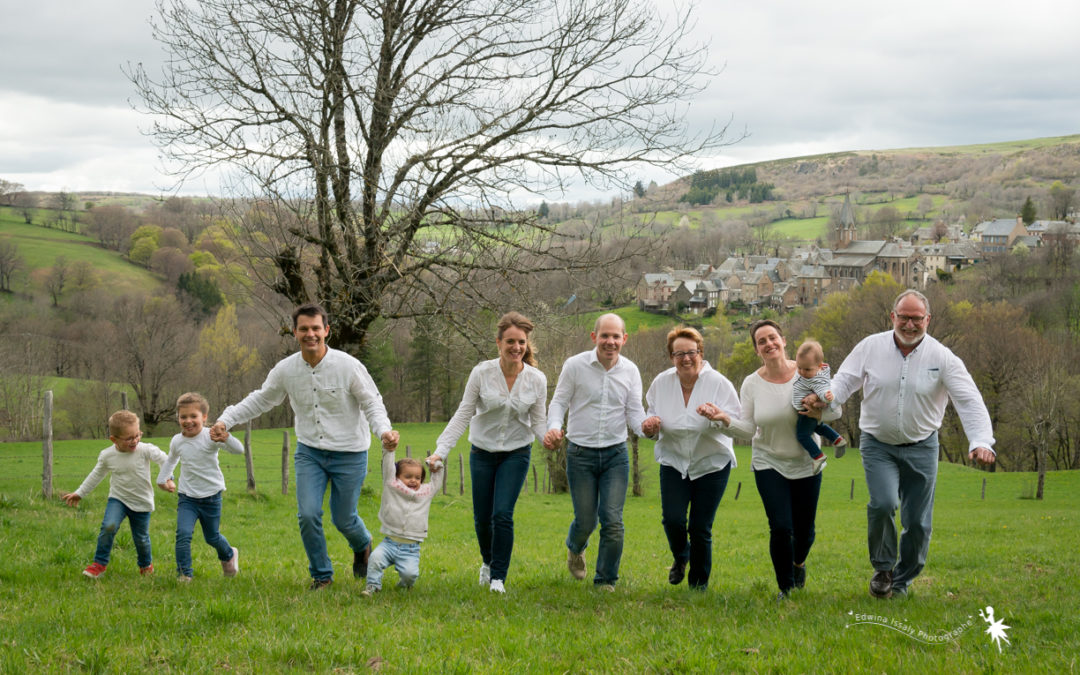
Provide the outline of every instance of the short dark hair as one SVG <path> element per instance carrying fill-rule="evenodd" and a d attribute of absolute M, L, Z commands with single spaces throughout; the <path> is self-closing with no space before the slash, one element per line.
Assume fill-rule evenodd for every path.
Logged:
<path fill-rule="evenodd" d="M 316 303 L 305 303 L 295 308 L 292 314 L 293 329 L 296 330 L 298 323 L 298 319 L 301 315 L 310 317 L 314 317 L 318 316 L 322 318 L 324 328 L 329 325 L 329 319 L 326 310 L 320 305 Z"/>

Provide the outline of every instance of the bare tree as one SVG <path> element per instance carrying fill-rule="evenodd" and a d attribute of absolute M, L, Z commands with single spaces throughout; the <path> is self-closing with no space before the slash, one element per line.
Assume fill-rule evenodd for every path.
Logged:
<path fill-rule="evenodd" d="M 549 269 L 574 271 L 619 260 L 595 255 L 600 234 L 569 241 L 538 220 L 533 209 L 517 209 L 511 196 L 565 189 L 575 180 L 628 190 L 643 163 L 681 168 L 691 156 L 724 146 L 724 125 L 691 136 L 683 112 L 706 80 L 705 49 L 688 42 L 689 14 L 665 21 L 651 6 L 627 0 L 420 0 L 412 4 L 378 0 L 315 0 L 303 3 L 274 0 L 161 0 L 153 32 L 170 57 L 160 75 L 138 67 L 128 70 L 147 112 L 156 116 L 152 132 L 163 154 L 174 162 L 179 180 L 214 166 L 236 169 L 234 196 L 253 195 L 240 203 L 246 231 L 260 233 L 244 243 L 250 256 L 271 263 L 261 279 L 293 303 L 317 299 L 328 305 L 339 345 L 360 347 L 374 319 L 413 316 L 426 304 L 441 308 L 456 298 L 490 306 L 492 292 L 516 291 L 524 304 L 532 273 Z M 636 251 L 627 237 L 619 258 Z"/>
<path fill-rule="evenodd" d="M 4 179 L 0 179 L 0 203 L 8 205 L 13 205 L 12 202 L 14 196 L 24 190 L 24 186 L 22 184 Z"/>
<path fill-rule="evenodd" d="M 70 267 L 65 256 L 57 256 L 44 282 L 45 289 L 51 298 L 53 307 L 58 307 L 60 299 L 70 279 Z"/>
<path fill-rule="evenodd" d="M 14 273 L 24 266 L 24 258 L 19 254 L 17 245 L 12 241 L 6 239 L 0 239 L 0 292 L 11 292 L 11 278 Z"/>

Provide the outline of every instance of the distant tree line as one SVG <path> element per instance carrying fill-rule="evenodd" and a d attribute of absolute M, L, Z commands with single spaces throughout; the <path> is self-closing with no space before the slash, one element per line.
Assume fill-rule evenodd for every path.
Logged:
<path fill-rule="evenodd" d="M 773 200 L 774 184 L 758 182 L 757 170 L 753 167 L 698 171 L 690 177 L 690 188 L 679 200 L 693 205 L 712 204 L 722 192 L 726 201 L 730 203 L 736 200 L 745 200 L 751 203 L 758 203 Z"/>

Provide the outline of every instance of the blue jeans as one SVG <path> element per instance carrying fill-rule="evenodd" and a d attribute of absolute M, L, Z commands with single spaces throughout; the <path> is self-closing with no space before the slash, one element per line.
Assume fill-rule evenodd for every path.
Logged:
<path fill-rule="evenodd" d="M 575 515 L 567 534 L 566 545 L 571 552 L 578 554 L 583 552 L 599 519 L 600 535 L 595 569 L 594 584 L 614 584 L 617 580 L 623 546 L 624 528 L 622 516 L 629 480 L 629 459 L 625 442 L 602 448 L 588 448 L 569 442 L 567 448 L 567 476 Z"/>
<path fill-rule="evenodd" d="M 722 470 L 709 473 L 692 480 L 670 466 L 660 464 L 660 486 L 663 525 L 674 560 L 689 564 L 687 579 L 690 587 L 703 590 L 707 588 L 711 570 L 711 532 L 716 512 L 726 488 L 731 468 L 730 464 Z M 687 516 L 689 507 L 689 527 Z"/>
<path fill-rule="evenodd" d="M 399 587 L 408 588 L 412 587 L 419 575 L 420 543 L 404 543 L 385 538 L 374 550 L 369 559 L 368 570 L 366 584 L 381 590 L 383 573 L 386 568 L 393 564 L 399 575 Z"/>
<path fill-rule="evenodd" d="M 495 580 L 506 580 L 514 541 L 514 529 L 513 516 L 515 506 L 527 476 L 530 464 L 531 448 L 527 446 L 508 452 L 490 452 L 473 445 L 469 458 L 475 530 L 483 562 L 490 566 L 490 579 Z"/>
<path fill-rule="evenodd" d="M 778 587 L 784 593 L 794 588 L 794 564 L 804 564 L 815 538 L 815 519 L 822 478 L 821 474 L 801 479 L 787 479 L 774 469 L 754 471 L 755 482 L 767 515 L 770 531 L 770 554 Z"/>
<path fill-rule="evenodd" d="M 328 482 L 330 485 L 330 506 L 332 522 L 345 537 L 354 552 L 361 552 L 371 543 L 371 536 L 357 510 L 358 501 L 367 471 L 368 452 L 347 452 L 327 451 L 310 447 L 298 442 L 295 457 L 296 488 L 300 533 L 309 561 L 309 570 L 313 580 L 333 579 L 332 564 L 328 554 L 322 519 L 324 499 Z"/>
<path fill-rule="evenodd" d="M 200 521 L 204 540 L 216 550 L 219 561 L 229 561 L 232 557 L 232 547 L 219 530 L 222 505 L 222 492 L 203 498 L 190 497 L 182 493 L 178 494 L 175 554 L 178 574 L 193 577 L 191 546 L 192 537 L 196 521 Z"/>
<path fill-rule="evenodd" d="M 936 432 L 919 443 L 903 447 L 884 444 L 865 431 L 860 437 L 860 450 L 870 498 L 867 509 L 869 557 L 874 569 L 880 571 L 893 570 L 893 589 L 903 591 L 923 569 L 927 557 L 932 528 L 932 514 L 938 464 L 938 437 Z M 897 533 L 895 515 L 898 505 L 903 530 L 899 537 L 899 552 L 897 548 Z"/>
<path fill-rule="evenodd" d="M 115 536 L 125 517 L 128 519 L 133 542 L 136 550 L 138 567 L 143 568 L 152 564 L 152 554 L 149 527 L 151 512 L 141 512 L 132 510 L 119 500 L 111 497 L 107 501 L 104 516 L 98 538 L 94 561 L 104 566 L 108 565 Z"/>
<path fill-rule="evenodd" d="M 820 448 L 813 438 L 813 434 L 817 434 L 823 437 L 831 444 L 841 436 L 828 425 L 820 422 L 817 418 L 806 415 L 797 415 L 796 436 L 798 441 L 814 460 L 823 454 Z"/>

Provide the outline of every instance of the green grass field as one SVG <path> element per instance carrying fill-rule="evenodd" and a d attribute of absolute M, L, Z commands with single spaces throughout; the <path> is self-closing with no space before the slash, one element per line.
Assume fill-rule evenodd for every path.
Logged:
<path fill-rule="evenodd" d="M 906 600 L 874 601 L 865 590 L 870 573 L 865 546 L 865 488 L 856 451 L 826 467 L 807 588 L 778 604 L 768 554 L 766 522 L 743 447 L 714 527 L 714 567 L 710 590 L 700 594 L 665 583 L 670 560 L 661 526 L 655 466 L 648 442 L 641 446 L 646 496 L 628 499 L 620 585 L 614 594 L 600 593 L 567 575 L 563 540 L 572 515 L 569 496 L 535 493 L 531 476 L 517 507 L 514 557 L 504 597 L 476 586 L 478 560 L 467 486 L 459 496 L 459 452 L 449 458 L 450 491 L 433 503 L 419 582 L 411 592 L 393 590 L 394 572 L 387 572 L 385 591 L 369 600 L 358 596 L 363 584 L 348 574 L 351 552 L 329 524 L 329 547 L 339 575 L 326 592 L 308 593 L 306 560 L 296 527 L 294 497 L 280 495 L 280 431 L 260 431 L 253 438 L 257 493 L 246 493 L 243 458 L 221 453 L 228 486 L 221 530 L 241 552 L 241 573 L 236 579 L 222 579 L 216 557 L 197 535 L 193 544 L 195 581 L 183 586 L 174 581 L 175 496 L 159 491 L 151 528 L 157 572 L 151 579 L 138 576 L 129 533 L 119 534 L 107 575 L 93 582 L 79 573 L 91 559 L 108 489 L 103 483 L 76 509 L 42 499 L 40 443 L 0 445 L 0 672 L 419 672 L 1073 672 L 1080 649 L 1076 579 L 1080 473 L 1051 473 L 1044 501 L 1019 499 L 1034 478 L 1026 474 L 988 474 L 951 464 L 940 467 L 934 539 L 927 568 Z M 102 442 L 75 441 L 56 444 L 56 493 L 73 490 L 92 467 Z M 359 510 L 370 527 L 376 529 L 380 483 L 375 455 Z M 1010 628 L 1001 652 L 990 641 L 978 612 L 989 605 Z M 404 444 L 430 449 L 442 425 L 400 425 Z M 536 450 L 533 460 L 542 483 L 543 468 Z M 592 562 L 596 537 L 585 555 Z"/>
<path fill-rule="evenodd" d="M 102 280 L 113 288 L 117 294 L 151 290 L 162 282 L 147 270 L 127 261 L 116 252 L 104 249 L 94 240 L 84 235 L 24 223 L 14 210 L 3 206 L 0 210 L 0 238 L 13 242 L 18 248 L 18 253 L 26 262 L 19 274 L 34 278 L 53 265 L 58 257 L 65 256 L 70 264 L 81 259 L 88 261 Z M 18 282 L 13 281 L 13 290 L 20 290 Z"/>

